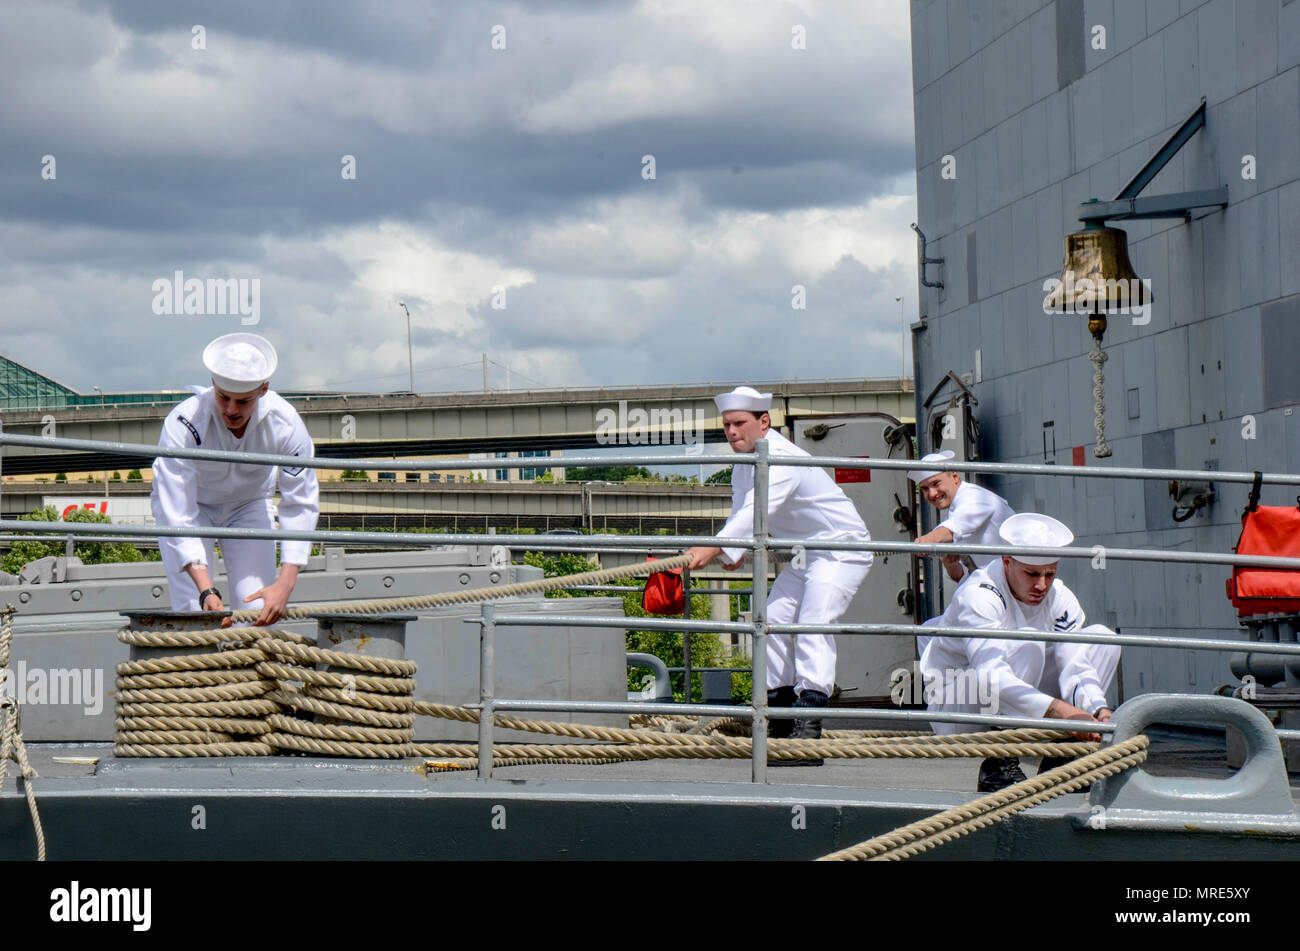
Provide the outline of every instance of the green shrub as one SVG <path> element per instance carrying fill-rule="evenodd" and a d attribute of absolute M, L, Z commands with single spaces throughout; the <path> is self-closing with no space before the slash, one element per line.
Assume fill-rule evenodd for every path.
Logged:
<path fill-rule="evenodd" d="M 661 659 L 670 668 L 684 666 L 684 636 L 678 631 L 630 631 L 626 635 L 626 651 L 651 654 Z M 718 634 L 693 632 L 691 636 L 692 667 L 750 667 L 749 657 L 734 655 Z M 593 565 L 585 556 L 566 553 L 553 554 L 526 552 L 523 563 L 543 568 L 546 578 L 593 570 Z M 625 615 L 629 618 L 652 617 L 642 608 L 641 599 L 645 578 L 628 578 L 609 582 L 630 589 L 623 597 Z M 732 675 L 732 702 L 750 703 L 752 691 L 752 674 L 748 670 Z M 691 619 L 706 620 L 710 618 L 709 595 L 702 592 L 691 595 L 690 613 Z M 642 689 L 645 668 L 631 668 L 628 672 L 628 691 Z M 675 700 L 681 702 L 685 697 L 684 672 L 670 674 Z M 573 597 L 602 596 L 595 592 L 561 591 L 548 592 L 547 597 Z M 692 683 L 692 700 L 702 700 L 702 686 L 697 676 Z M 731 598 L 731 619 L 737 618 L 737 598 Z M 732 585 L 747 586 L 743 580 Z M 703 582 L 692 582 L 696 586 L 702 586 Z"/>
<path fill-rule="evenodd" d="M 96 542 L 80 541 L 75 544 L 74 555 L 87 564 L 134 562 L 160 559 L 160 554 L 154 550 L 146 554 L 128 542 Z M 0 564 L 0 569 L 16 575 L 26 563 L 51 555 L 58 556 L 65 554 L 65 540 L 60 536 L 40 535 L 28 540 L 14 541 Z M 73 523 L 111 524 L 111 520 L 107 515 L 87 509 L 76 509 L 68 514 L 66 521 L 75 534 Z M 19 517 L 19 520 L 53 522 L 61 520 L 55 507 L 45 507 Z"/>

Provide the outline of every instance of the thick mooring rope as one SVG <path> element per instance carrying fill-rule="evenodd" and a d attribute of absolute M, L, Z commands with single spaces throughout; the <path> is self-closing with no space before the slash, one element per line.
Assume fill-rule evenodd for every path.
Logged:
<path fill-rule="evenodd" d="M 1031 756 L 1076 756 L 1094 749 L 1092 744 L 1081 743 L 1033 744 L 1008 744 L 974 743 L 937 748 L 905 744 L 887 745 L 846 741 L 775 740 L 768 743 L 768 758 L 772 760 L 799 760 L 813 758 L 945 758 Z M 501 744 L 494 747 L 494 766 L 498 749 L 503 757 L 542 762 L 553 756 L 576 759 L 588 756 L 630 760 L 657 759 L 750 759 L 753 750 L 747 739 L 733 743 L 720 743 L 708 746 L 667 746 L 652 744 L 622 746 L 545 744 Z M 416 755 L 455 758 L 476 755 L 477 745 L 469 743 L 441 743 L 437 744 L 416 744 Z"/>
<path fill-rule="evenodd" d="M 17 685 L 11 683 L 12 673 L 9 668 L 15 609 L 11 603 L 0 614 L 0 685 L 8 689 L 0 689 L 0 794 L 5 789 L 10 759 L 16 763 L 33 825 L 36 840 L 38 861 L 46 861 L 46 844 L 32 781 L 39 776 L 30 763 L 20 729 Z"/>
<path fill-rule="evenodd" d="M 945 735 L 907 733 L 893 736 L 890 731 L 831 731 L 821 740 L 768 740 L 768 756 L 772 759 L 837 758 L 949 758 L 1003 756 L 1074 756 L 1097 750 L 1097 743 L 1069 742 L 1067 734 L 1040 728 Z M 647 729 L 626 729 L 578 723 L 534 720 L 495 713 L 494 726 L 513 730 L 631 745 L 639 754 L 625 756 L 621 751 L 630 747 L 594 746 L 605 757 L 634 759 L 655 758 L 750 758 L 753 744 L 747 735 L 683 732 L 670 733 Z M 478 710 L 416 700 L 415 713 L 477 724 Z M 476 755 L 475 744 L 416 744 L 415 755 L 458 757 Z M 538 760 L 551 748 L 556 756 L 579 757 L 570 746 L 537 746 L 515 747 L 501 755 Z M 729 729 L 742 721 L 718 718 L 711 726 Z"/>
<path fill-rule="evenodd" d="M 415 663 L 328 650 L 280 629 L 253 626 L 189 632 L 122 631 L 120 639 L 133 645 L 155 647 L 212 647 L 212 651 L 132 661 L 119 665 L 115 753 L 124 756 L 191 756 L 266 755 L 288 750 L 326 755 L 395 758 L 415 755 L 453 759 L 477 757 L 475 744 L 414 743 L 414 720 L 418 714 L 477 724 L 477 710 L 415 700 Z M 502 744 L 493 765 L 566 762 L 621 762 L 654 758 L 741 759 L 753 756 L 748 722 L 739 718 L 654 717 L 633 719 L 639 726 L 623 728 L 530 719 L 496 713 L 493 723 L 501 728 L 589 741 L 585 744 Z M 1033 756 L 1075 756 L 1095 750 L 1097 745 L 1069 741 L 1069 734 L 1038 729 L 936 736 L 909 731 L 828 731 L 821 740 L 771 740 L 767 746 L 769 759 Z M 685 556 L 510 585 L 433 595 L 330 605 L 330 613 L 376 614 L 465 603 L 655 573 L 685 565 L 690 559 Z M 307 617 L 320 611 L 293 607 L 286 616 Z M 235 618 L 254 619 L 257 611 L 233 612 Z M 330 665 L 335 671 L 317 671 L 316 664 Z"/>
<path fill-rule="evenodd" d="M 309 618 L 322 613 L 380 614 L 425 609 L 539 593 L 579 585 L 599 585 L 613 580 L 641 576 L 684 567 L 690 563 L 690 556 L 684 554 L 665 559 L 505 585 L 441 593 L 433 595 L 369 600 L 337 603 L 322 607 L 289 606 L 283 616 L 287 619 Z M 261 614 L 256 608 L 231 611 L 231 618 L 235 623 L 256 620 Z"/>
<path fill-rule="evenodd" d="M 307 638 L 275 628 L 248 626 L 185 632 L 122 630 L 118 639 L 131 645 L 157 648 L 212 647 L 212 651 L 131 661 L 117 666 L 115 754 L 121 756 L 178 756 L 268 755 L 287 750 L 337 756 L 397 758 L 413 755 L 415 663 L 323 649 Z M 578 584 L 594 584 L 684 567 L 690 556 L 682 555 L 667 559 L 507 585 L 420 596 L 329 604 L 328 613 L 376 614 L 424 609 L 537 593 Z M 323 612 L 321 608 L 291 607 L 284 616 L 303 619 Z M 231 612 L 234 621 L 257 620 L 257 609 Z M 324 724 L 307 719 L 313 715 L 325 718 Z M 316 670 L 318 663 L 337 670 Z"/>
<path fill-rule="evenodd" d="M 907 858 L 985 827 L 1030 807 L 1088 786 L 1095 780 L 1114 775 L 1146 760 L 1149 743 L 1148 736 L 1140 735 L 1087 755 L 1037 776 L 961 806 L 953 808 L 851 847 L 824 856 L 818 861 L 897 860 Z"/>
<path fill-rule="evenodd" d="M 324 755 L 398 759 L 412 754 L 415 663 L 317 648 L 301 636 L 272 628 L 245 627 L 219 631 L 177 632 L 123 631 L 120 639 L 139 646 L 214 646 L 222 649 L 209 653 L 132 661 L 118 666 L 115 754 L 121 756 L 195 756 L 270 755 L 286 749 Z M 298 711 L 327 717 L 328 723 L 316 723 L 296 716 Z M 357 672 L 322 671 L 303 665 L 320 663 Z M 244 667 L 230 668 L 233 657 Z"/>

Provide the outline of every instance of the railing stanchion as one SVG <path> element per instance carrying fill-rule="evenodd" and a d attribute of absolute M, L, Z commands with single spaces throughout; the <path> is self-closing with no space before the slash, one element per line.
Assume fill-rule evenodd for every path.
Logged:
<path fill-rule="evenodd" d="M 688 704 L 692 702 L 693 697 L 692 682 L 692 673 L 691 630 L 685 630 L 683 637 L 684 677 L 684 702 Z M 689 568 L 682 570 L 681 577 L 685 595 L 685 603 L 682 616 L 683 620 L 689 622 L 691 618 L 691 580 Z"/>
<path fill-rule="evenodd" d="M 754 547 L 752 554 L 753 574 L 751 605 L 753 629 L 752 694 L 754 713 L 752 724 L 752 782 L 766 783 L 767 741 L 767 658 L 766 653 L 767 623 L 766 619 L 768 550 L 766 546 L 768 536 L 767 513 L 769 491 L 768 444 L 766 439 L 759 439 L 754 447 L 758 457 L 754 467 L 753 529 Z"/>
<path fill-rule="evenodd" d="M 496 617 L 496 605 L 486 601 L 481 608 L 480 661 L 480 701 L 478 741 L 478 779 L 491 779 L 493 758 L 494 726 L 494 666 Z"/>

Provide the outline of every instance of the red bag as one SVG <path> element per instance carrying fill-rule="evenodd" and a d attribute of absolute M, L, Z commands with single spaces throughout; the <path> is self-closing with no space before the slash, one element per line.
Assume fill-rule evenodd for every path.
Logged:
<path fill-rule="evenodd" d="M 685 608 L 685 594 L 681 576 L 683 569 L 677 568 L 659 572 L 648 576 L 643 594 L 642 607 L 650 614 L 681 615 Z M 647 561 L 655 561 L 653 557 Z"/>
<path fill-rule="evenodd" d="M 1227 595 L 1242 617 L 1259 614 L 1300 612 L 1300 570 L 1234 566 L 1232 575 L 1226 582 Z M 1285 557 L 1300 557 L 1300 506 L 1257 506 L 1258 484 L 1252 490 L 1251 503 L 1242 516 L 1243 529 L 1236 550 L 1237 554 Z"/>

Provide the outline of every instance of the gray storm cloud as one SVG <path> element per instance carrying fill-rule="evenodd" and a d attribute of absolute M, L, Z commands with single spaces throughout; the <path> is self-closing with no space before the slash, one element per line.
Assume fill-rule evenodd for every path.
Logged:
<path fill-rule="evenodd" d="M 155 314 L 151 286 L 177 271 L 202 279 L 258 278 L 261 293 L 259 327 L 283 352 L 278 387 L 405 388 L 406 341 L 401 299 L 411 306 L 417 389 L 438 390 L 481 386 L 470 364 L 485 353 L 533 386 L 896 374 L 897 297 L 915 286 L 914 190 L 906 4 L 693 4 L 663 1 L 623 4 L 339 4 L 13 3 L 0 42 L 0 132 L 8 147 L 0 153 L 0 273 L 7 305 L 0 314 L 5 354 L 82 390 L 176 387 L 199 380 L 198 354 L 208 338 L 240 328 L 238 317 Z M 805 288 L 805 308 L 791 307 L 794 286 Z"/>

